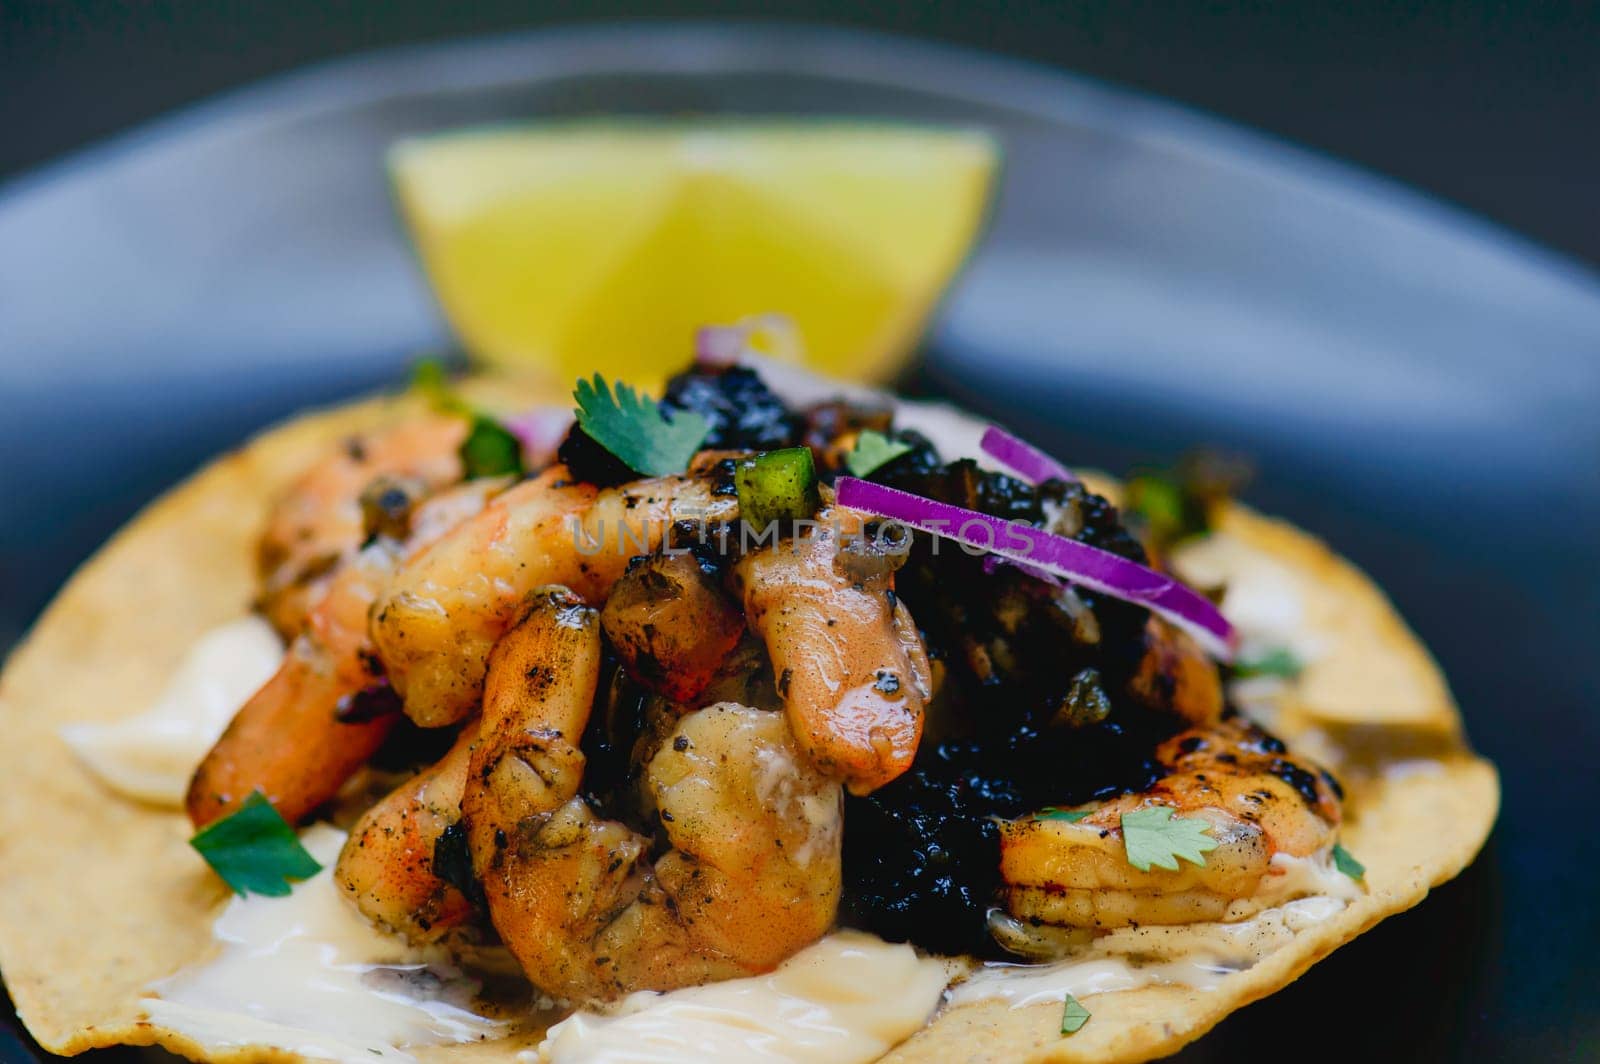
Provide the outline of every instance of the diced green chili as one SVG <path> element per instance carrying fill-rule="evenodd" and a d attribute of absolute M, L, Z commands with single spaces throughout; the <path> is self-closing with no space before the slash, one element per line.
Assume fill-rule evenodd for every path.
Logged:
<path fill-rule="evenodd" d="M 740 462 L 735 477 L 741 517 L 749 527 L 759 532 L 775 522 L 797 520 L 811 517 L 820 505 L 817 477 L 812 452 L 808 447 L 794 447 L 764 453 Z"/>

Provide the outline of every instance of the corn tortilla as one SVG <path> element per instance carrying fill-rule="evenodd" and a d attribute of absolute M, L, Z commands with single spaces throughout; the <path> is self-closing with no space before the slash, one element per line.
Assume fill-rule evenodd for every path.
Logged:
<path fill-rule="evenodd" d="M 303 1059 L 261 1046 L 207 1046 L 145 1021 L 140 1002 L 149 984 L 210 956 L 212 922 L 228 893 L 189 850 L 185 816 L 129 802 L 105 790 L 73 757 L 58 733 L 64 724 L 118 720 L 137 714 L 157 695 L 183 654 L 201 634 L 246 610 L 254 592 L 253 547 L 272 498 L 317 456 L 344 435 L 397 416 L 409 401 L 388 399 L 301 417 L 214 462 L 145 510 L 78 571 L 11 657 L 0 679 L 0 772 L 7 781 L 0 800 L 0 969 L 24 1024 L 45 1049 L 68 1054 L 115 1044 L 158 1044 L 201 1061 Z M 1498 781 L 1492 765 L 1470 752 L 1444 680 L 1427 652 L 1368 578 L 1305 533 L 1236 505 L 1223 516 L 1218 534 L 1293 571 L 1325 652 L 1280 695 L 1274 728 L 1318 757 L 1331 748 L 1349 752 L 1340 770 L 1349 788 L 1343 842 L 1366 864 L 1367 895 L 1210 991 L 1161 985 L 1091 997 L 1092 1022 L 1068 1039 L 1059 1034 L 1060 1005 L 1018 1008 L 992 1000 L 951 1008 L 884 1058 L 897 1064 L 943 1061 L 1138 1061 L 1163 1056 L 1198 1037 L 1236 1009 L 1289 983 L 1319 959 L 1384 918 L 1419 903 L 1431 887 L 1456 875 L 1480 849 L 1498 812 Z M 526 1034 L 495 1042 L 407 1049 L 425 1061 L 507 1060 L 537 1039 Z"/>

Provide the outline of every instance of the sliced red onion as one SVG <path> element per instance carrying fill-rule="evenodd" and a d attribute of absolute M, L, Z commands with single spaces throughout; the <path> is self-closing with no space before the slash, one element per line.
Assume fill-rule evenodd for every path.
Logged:
<path fill-rule="evenodd" d="M 991 553 L 984 558 L 982 567 L 985 574 L 991 575 L 1002 567 L 1013 567 L 1033 578 L 1054 587 L 1064 586 L 1064 582 L 1052 573 L 1027 563 L 1010 560 Z"/>
<path fill-rule="evenodd" d="M 1050 456 L 995 425 L 987 427 L 980 442 L 980 449 L 1010 472 L 1034 484 L 1051 479 L 1074 483 L 1079 482 L 1073 473 Z M 1025 563 L 1012 562 L 994 555 L 985 558 L 983 569 L 986 574 L 992 574 L 1003 565 L 1012 565 L 1036 579 L 1058 588 L 1063 583 L 1051 573 Z"/>
<path fill-rule="evenodd" d="M 982 451 L 1010 471 L 1034 484 L 1053 479 L 1074 483 L 1079 482 L 1075 474 L 1053 458 L 1024 441 L 995 426 L 989 426 L 984 432 L 980 445 Z"/>
<path fill-rule="evenodd" d="M 553 462 L 561 444 L 570 430 L 574 420 L 571 408 L 547 406 L 534 408 L 506 417 L 502 422 L 506 428 L 521 444 L 525 465 L 531 469 L 539 469 Z"/>
<path fill-rule="evenodd" d="M 725 368 L 736 364 L 747 347 L 748 328 L 743 325 L 726 326 L 704 326 L 697 329 L 695 336 L 695 360 L 697 364 L 709 368 Z"/>
<path fill-rule="evenodd" d="M 1050 572 L 1087 589 L 1144 607 L 1187 630 L 1212 655 L 1226 662 L 1232 659 L 1236 637 L 1233 627 L 1210 601 L 1177 580 L 1113 553 L 1032 527 L 847 476 L 836 480 L 837 504 L 887 519 Z"/>

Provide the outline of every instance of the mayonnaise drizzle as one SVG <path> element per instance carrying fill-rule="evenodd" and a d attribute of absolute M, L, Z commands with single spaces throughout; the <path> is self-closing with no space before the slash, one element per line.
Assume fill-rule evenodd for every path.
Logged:
<path fill-rule="evenodd" d="M 256 616 L 246 616 L 219 626 L 202 636 L 185 655 L 161 694 L 142 714 L 110 723 L 69 725 L 61 733 L 83 764 L 112 789 L 125 796 L 165 807 L 180 808 L 192 773 L 239 708 L 277 669 L 284 646 L 268 622 Z"/>
<path fill-rule="evenodd" d="M 1225 916 L 1225 920 L 1236 920 L 1259 910 L 1278 906 L 1286 902 L 1310 896 L 1322 896 L 1341 902 L 1340 906 L 1362 896 L 1364 889 L 1359 883 L 1333 867 L 1330 850 L 1303 859 L 1283 853 L 1273 854 L 1267 872 L 1254 894 L 1247 898 L 1237 900 Z"/>
<path fill-rule="evenodd" d="M 536 1054 L 522 1054 L 525 1064 L 698 1064 L 705 1061 L 788 1062 L 799 1064 L 862 1064 L 876 1059 L 920 1028 L 930 1019 L 952 974 L 944 961 L 919 958 L 909 945 L 890 945 L 860 932 L 838 932 L 803 950 L 768 975 L 727 981 L 660 994 L 644 992 L 631 995 L 612 1013 L 579 1012 L 551 1028 Z"/>
<path fill-rule="evenodd" d="M 1154 985 L 1176 985 L 1202 990 L 1215 990 L 1230 974 L 1248 969 L 1290 941 L 1297 933 L 1337 915 L 1361 889 L 1348 878 L 1343 886 L 1328 879 L 1326 884 L 1340 895 L 1318 894 L 1293 900 L 1233 923 L 1214 923 L 1118 929 L 1100 937 L 1085 952 L 1058 962 L 1039 965 L 987 964 L 950 991 L 951 1006 L 983 1000 L 1001 999 L 1016 1008 L 1048 1002 L 1059 1003 L 1068 992 L 1078 998 Z M 1319 871 L 1303 870 L 1290 874 L 1322 877 Z"/>
<path fill-rule="evenodd" d="M 305 832 L 302 842 L 325 868 L 314 877 L 296 886 L 289 897 L 234 897 L 212 926 L 219 955 L 153 985 L 144 1004 L 151 1020 L 213 1048 L 270 1046 L 310 1057 L 339 1061 L 411 1060 L 394 1047 L 474 1041 L 504 1034 L 505 1024 L 479 1016 L 465 1007 L 476 987 L 449 964 L 443 950 L 419 951 L 376 929 L 339 895 L 330 871 L 346 836 L 328 825 L 316 825 Z"/>
<path fill-rule="evenodd" d="M 1236 537 L 1223 533 L 1187 540 L 1174 552 L 1170 563 L 1181 579 L 1198 588 L 1223 588 L 1220 609 L 1239 635 L 1241 659 L 1259 658 L 1278 650 L 1290 650 L 1300 662 L 1309 662 L 1320 656 L 1326 648 L 1311 624 L 1301 583 L 1304 578 L 1289 566 Z"/>

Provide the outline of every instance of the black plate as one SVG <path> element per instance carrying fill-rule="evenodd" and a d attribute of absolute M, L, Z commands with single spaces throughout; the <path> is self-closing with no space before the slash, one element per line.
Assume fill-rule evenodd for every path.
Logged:
<path fill-rule="evenodd" d="M 1600 586 L 1593 554 L 1600 518 L 1600 286 L 1590 273 L 1488 226 L 1381 181 L 1168 106 L 1091 83 L 956 50 L 814 29 L 649 26 L 565 31 L 396 52 L 337 64 L 234 95 L 12 183 L 0 196 L 0 578 L 0 644 L 14 639 L 73 565 L 159 489 L 269 420 L 394 380 L 408 356 L 447 337 L 389 208 L 380 155 L 395 136 L 488 120 L 574 114 L 717 112 L 881 115 L 981 123 L 1003 138 L 1009 159 L 993 228 L 949 303 L 911 385 L 1002 416 L 1074 462 L 1112 467 L 1170 458 L 1196 440 L 1226 444 L 1258 455 L 1262 475 L 1250 499 L 1320 532 L 1380 579 L 1446 666 L 1477 744 L 1503 768 L 1507 792 L 1501 828 L 1485 854 L 1460 880 L 1336 954 L 1290 988 L 1228 1020 L 1184 1059 L 1337 1053 L 1346 1058 L 1558 1059 L 1596 1049 L 1600 1026 L 1587 1000 L 1600 933 L 1590 889 L 1600 871 L 1587 812 L 1599 744 L 1593 648 L 1600 643 Z"/>

